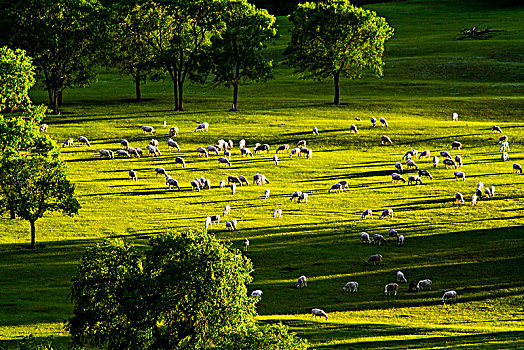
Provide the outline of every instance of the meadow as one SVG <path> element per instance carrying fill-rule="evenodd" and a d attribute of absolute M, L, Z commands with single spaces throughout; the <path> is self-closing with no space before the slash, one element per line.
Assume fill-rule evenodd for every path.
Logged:
<path fill-rule="evenodd" d="M 388 43 L 384 78 L 366 77 L 354 81 L 342 80 L 341 106 L 332 106 L 332 82 L 301 81 L 283 61 L 282 52 L 290 36 L 287 18 L 279 17 L 280 38 L 266 50 L 277 62 L 274 81 L 240 86 L 239 112 L 229 113 L 232 91 L 205 85 L 187 85 L 185 112 L 174 112 L 169 82 L 149 82 L 143 87 L 144 103 L 132 103 L 134 89 L 131 80 L 111 70 L 101 70 L 97 83 L 88 88 L 66 91 L 62 116 L 48 116 L 49 134 L 60 144 L 70 136 L 75 139 L 74 147 L 61 149 L 82 208 L 75 218 L 49 215 L 36 222 L 37 250 L 26 249 L 29 239 L 29 223 L 0 217 L 0 340 L 11 346 L 24 335 L 53 336 L 64 348 L 69 338 L 62 325 L 73 309 L 69 301 L 70 278 L 85 248 L 105 238 L 123 238 L 142 246 L 151 236 L 168 231 L 202 228 L 207 215 L 220 214 L 228 203 L 239 226 L 237 231 L 227 232 L 223 222 L 209 231 L 240 249 L 245 236 L 252 242 L 247 256 L 255 263 L 254 281 L 248 290 L 261 289 L 265 292 L 258 309 L 260 322 L 284 322 L 316 348 L 362 348 L 385 349 L 410 348 L 524 348 L 524 175 L 512 173 L 512 163 L 524 164 L 524 44 L 523 7 L 497 7 L 494 3 L 422 0 L 368 5 L 395 27 L 395 36 Z M 440 164 L 434 169 L 430 160 L 416 159 L 419 169 L 428 169 L 434 178 L 416 186 L 391 183 L 394 164 L 410 149 L 429 150 L 436 156 L 442 149 L 463 157 L 466 181 L 456 181 L 451 170 Z M 108 160 L 99 158 L 98 149 L 119 149 L 122 137 L 143 150 L 152 137 L 141 132 L 141 125 L 155 126 L 162 156 Z M 235 141 L 230 168 L 218 168 L 215 154 L 206 159 L 197 157 L 196 148 L 213 144 L 219 139 Z M 397 296 L 384 297 L 384 285 L 394 281 L 396 271 L 403 270 L 408 280 L 433 279 L 433 290 L 411 293 L 403 283 Z M 251 181 L 255 173 L 267 175 L 270 185 L 238 187 L 234 196 L 229 189 L 217 189 L 218 181 L 230 175 L 244 175 Z M 293 146 L 302 138 L 313 151 L 313 158 L 291 158 L 281 153 L 278 167 L 271 162 L 275 149 L 284 142 Z M 359 242 L 359 232 L 386 234 L 391 227 L 406 237 L 403 248 L 391 241 L 382 247 Z M 455 41 L 460 29 L 481 24 L 503 30 L 490 40 Z M 271 152 L 242 159 L 237 144 L 243 138 L 251 150 L 255 142 L 271 144 Z M 467 204 L 479 182 L 497 187 L 494 198 L 480 200 L 477 206 Z M 492 125 L 499 125 L 510 142 L 509 162 L 502 162 Z M 181 191 L 168 190 L 164 179 L 155 176 L 154 168 L 162 167 L 183 186 Z M 168 126 L 179 126 L 180 153 L 167 151 Z M 212 190 L 191 191 L 190 180 L 202 176 L 212 179 Z M 439 301 L 444 291 L 456 289 L 459 303 L 445 306 Z M 298 189 L 309 194 L 309 203 L 290 202 L 290 194 Z M 364 261 L 374 252 L 384 255 L 383 266 L 367 266 Z M 347 179 L 350 188 L 342 193 L 328 193 L 331 184 Z M 330 316 L 328 321 L 311 319 L 310 308 L 323 308 Z M 357 293 L 342 293 L 344 283 L 354 280 L 361 284 Z M 370 117 L 387 118 L 390 127 L 371 127 Z M 308 288 L 293 288 L 298 275 L 308 276 Z M 32 100 L 45 104 L 46 92 L 35 88 Z M 201 121 L 211 124 L 208 133 L 192 132 Z M 92 147 L 79 146 L 75 138 L 81 135 L 88 136 Z M 377 219 L 385 208 L 393 208 L 395 218 Z M 374 220 L 360 220 L 363 209 L 373 209 Z M 174 157 L 183 156 L 188 167 L 175 168 Z M 393 139 L 392 147 L 379 144 L 382 134 Z M 455 204 L 455 192 L 464 193 L 466 204 Z M 452 140 L 463 143 L 461 151 L 451 151 Z M 130 168 L 139 174 L 136 183 L 128 178 Z M 282 218 L 274 219 L 271 214 L 279 207 L 283 210 Z M 450 121 L 453 111 L 459 114 L 459 122 Z M 358 134 L 348 132 L 353 123 L 358 127 Z M 264 199 L 264 189 L 271 189 L 270 199 Z M 312 134 L 313 125 L 321 131 L 319 137 Z M 417 171 L 408 170 L 404 178 Z"/>

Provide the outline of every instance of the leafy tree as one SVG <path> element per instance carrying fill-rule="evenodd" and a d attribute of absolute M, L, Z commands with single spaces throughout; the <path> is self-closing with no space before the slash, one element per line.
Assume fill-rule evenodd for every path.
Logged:
<path fill-rule="evenodd" d="M 385 41 L 392 37 L 393 31 L 384 18 L 380 17 L 374 12 L 352 6 L 348 0 L 328 0 L 324 2 L 299 4 L 296 10 L 289 17 L 294 26 L 290 43 L 285 52 L 289 62 L 296 67 L 296 71 L 301 74 L 303 78 L 313 78 L 319 80 L 333 77 L 335 86 L 334 105 L 340 105 L 340 78 L 341 74 L 350 79 L 360 78 L 365 71 L 370 71 L 378 77 L 382 76 L 384 63 L 383 58 Z"/>
<path fill-rule="evenodd" d="M 97 40 L 104 27 L 104 14 L 98 0 L 24 0 L 12 5 L 10 14 L 13 34 L 12 43 L 25 50 L 33 57 L 33 61 L 39 71 L 43 76 L 45 87 L 48 91 L 50 103 L 54 114 L 59 114 L 59 107 L 64 89 L 77 86 L 85 86 L 95 79 L 94 68 L 94 62 L 97 51 L 97 46 L 101 42 Z"/>
<path fill-rule="evenodd" d="M 31 58 L 26 55 L 25 51 L 18 49 L 12 50 L 7 47 L 0 47 L 0 110 L 6 110 L 10 111 L 19 107 L 30 104 L 30 99 L 28 93 L 29 89 L 34 85 L 35 81 L 34 77 L 35 73 Z"/>
<path fill-rule="evenodd" d="M 214 81 L 219 84 L 223 84 L 227 87 L 233 86 L 233 103 L 231 111 L 237 111 L 238 89 L 240 82 L 249 80 L 264 81 L 272 77 L 273 64 L 271 60 L 261 54 L 266 42 L 276 37 L 275 17 L 269 14 L 266 10 L 257 8 L 245 0 L 235 0 L 227 2 L 224 17 L 226 28 L 224 32 L 212 38 L 213 45 L 211 57 L 213 64 Z"/>
<path fill-rule="evenodd" d="M 257 350 L 261 349 L 268 350 L 304 350 L 308 348 L 307 342 L 294 334 L 288 332 L 288 328 L 281 324 L 273 324 L 262 327 L 253 327 L 243 332 L 241 331 L 228 334 L 224 337 L 222 337 L 216 345 L 216 350 Z"/>

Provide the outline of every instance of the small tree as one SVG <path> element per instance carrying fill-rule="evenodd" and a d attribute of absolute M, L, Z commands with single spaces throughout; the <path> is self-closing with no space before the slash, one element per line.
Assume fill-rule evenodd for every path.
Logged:
<path fill-rule="evenodd" d="M 304 350 L 308 348 L 307 340 L 306 341 L 289 332 L 287 327 L 281 324 L 274 324 L 261 327 L 253 327 L 245 331 L 239 331 L 228 334 L 220 339 L 215 348 L 218 350 L 257 350 L 261 349 L 268 350 Z"/>
<path fill-rule="evenodd" d="M 25 51 L 18 49 L 12 50 L 7 47 L 0 47 L 0 111 L 5 110 L 10 111 L 19 107 L 29 105 L 30 101 L 28 93 L 30 88 L 34 85 L 35 81 L 34 74 L 35 76 L 34 68 L 32 64 L 32 59 L 26 55 Z"/>
<path fill-rule="evenodd" d="M 290 64 L 294 65 L 303 78 L 311 78 L 319 80 L 333 77 L 335 88 L 334 105 L 340 105 L 340 79 L 341 73 L 350 79 L 360 78 L 365 71 L 370 71 L 378 77 L 382 76 L 384 63 L 383 58 L 385 41 L 392 37 L 393 31 L 384 18 L 380 17 L 374 12 L 352 6 L 348 0 L 328 0 L 318 3 L 309 2 L 304 4 L 300 4 L 290 17 L 290 21 L 294 24 L 291 40 L 285 52 Z"/>
<path fill-rule="evenodd" d="M 224 19 L 226 27 L 225 32 L 212 38 L 212 53 L 208 56 L 212 58 L 213 66 L 214 81 L 218 84 L 223 84 L 227 87 L 233 87 L 233 102 L 231 111 L 237 111 L 238 90 L 240 82 L 249 80 L 266 81 L 272 77 L 273 61 L 261 54 L 261 50 L 265 48 L 265 43 L 276 37 L 275 17 L 269 14 L 267 10 L 258 8 L 244 0 L 233 0 L 226 4 Z"/>

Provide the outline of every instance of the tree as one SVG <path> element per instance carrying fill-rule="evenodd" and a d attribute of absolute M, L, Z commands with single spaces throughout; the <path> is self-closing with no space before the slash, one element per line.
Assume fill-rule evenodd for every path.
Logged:
<path fill-rule="evenodd" d="M 257 350 L 261 349 L 268 350 L 304 350 L 309 347 L 306 341 L 289 332 L 287 327 L 281 324 L 272 324 L 261 327 L 252 327 L 245 331 L 241 331 L 230 333 L 220 339 L 215 348 L 218 350 Z"/>
<path fill-rule="evenodd" d="M 211 58 L 213 66 L 214 81 L 218 84 L 223 84 L 228 88 L 233 86 L 233 103 L 231 111 L 237 111 L 238 88 L 241 81 L 253 80 L 258 81 L 265 81 L 272 77 L 273 62 L 259 52 L 264 48 L 266 42 L 276 37 L 275 17 L 269 14 L 266 10 L 257 8 L 245 0 L 235 0 L 227 2 L 224 17 L 226 28 L 224 32 L 212 38 L 212 49 Z"/>
<path fill-rule="evenodd" d="M 206 232 L 194 231 L 162 235 L 149 241 L 150 249 L 145 252 L 145 257 L 141 259 L 134 248 L 120 240 L 107 241 L 87 251 L 72 279 L 73 285 L 71 296 L 74 306 L 74 316 L 68 321 L 68 327 L 74 342 L 79 345 L 89 343 L 114 349 L 202 349 L 216 346 L 220 349 L 240 349 L 238 341 L 250 339 L 252 349 L 256 349 L 255 344 L 274 344 L 270 347 L 259 347 L 259 349 L 296 349 L 292 347 L 273 347 L 280 339 L 294 339 L 283 327 L 258 331 L 253 319 L 256 314 L 255 304 L 260 298 L 248 296 L 246 285 L 251 281 L 252 263 L 248 260 L 244 261 L 242 254 L 227 244 L 222 243 Z M 261 341 L 254 341 L 254 337 L 262 337 Z"/>
<path fill-rule="evenodd" d="M 48 92 L 50 103 L 54 114 L 59 114 L 59 107 L 61 103 L 63 90 L 70 87 L 85 86 L 95 79 L 94 62 L 99 42 L 97 39 L 104 27 L 104 15 L 98 0 L 64 0 L 60 1 L 48 0 L 28 0 L 19 2 L 11 7 L 12 27 L 13 36 L 12 43 L 25 50 L 33 57 L 33 61 L 39 71 L 43 76 L 45 88 Z"/>
<path fill-rule="evenodd" d="M 69 182 L 66 177 L 66 167 L 64 162 L 60 160 L 57 153 L 46 156 L 38 154 L 20 154 L 14 150 L 10 149 L 3 154 L 0 167 L 0 179 L 2 179 L 2 186 L 8 189 L 14 200 L 14 210 L 16 215 L 29 222 L 31 230 L 31 241 L 30 248 L 36 248 L 36 235 L 35 222 L 47 212 L 58 211 L 71 216 L 78 213 L 80 206 L 74 195 L 74 185 Z"/>
<path fill-rule="evenodd" d="M 7 47 L 0 47 L 0 111 L 5 110 L 10 111 L 19 107 L 30 104 L 30 99 L 28 93 L 30 88 L 34 85 L 35 81 L 34 77 L 35 73 L 31 58 L 26 55 L 25 51 L 18 49 L 12 50 Z"/>
<path fill-rule="evenodd" d="M 360 78 L 365 71 L 370 71 L 377 77 L 382 76 L 384 63 L 383 58 L 385 41 L 392 37 L 393 31 L 384 18 L 380 17 L 374 12 L 352 6 L 348 0 L 327 0 L 318 4 L 309 2 L 304 4 L 299 4 L 296 10 L 289 17 L 294 26 L 292 32 L 291 41 L 285 52 L 288 58 L 289 63 L 295 66 L 297 72 L 301 74 L 303 78 L 313 78 L 319 80 L 333 77 L 335 88 L 334 105 L 340 105 L 340 79 L 341 73 L 350 79 Z"/>

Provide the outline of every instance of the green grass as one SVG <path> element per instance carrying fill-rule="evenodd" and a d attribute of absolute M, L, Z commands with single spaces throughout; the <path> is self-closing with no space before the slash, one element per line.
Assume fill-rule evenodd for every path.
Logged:
<path fill-rule="evenodd" d="M 105 237 L 124 237 L 140 245 L 158 233 L 202 227 L 206 215 L 221 214 L 226 203 L 232 206 L 232 218 L 239 220 L 239 231 L 228 233 L 223 223 L 211 229 L 219 238 L 232 241 L 239 249 L 244 236 L 251 240 L 250 256 L 256 269 L 250 290 L 261 288 L 265 294 L 259 306 L 260 322 L 283 321 L 318 348 L 523 348 L 523 260 L 524 176 L 510 173 L 513 162 L 524 163 L 523 78 L 523 7 L 471 9 L 451 2 L 409 1 L 368 6 L 387 18 L 397 33 L 388 45 L 385 77 L 342 82 L 342 106 L 332 106 L 332 82 L 300 81 L 287 66 L 279 64 L 273 82 L 241 86 L 239 113 L 229 113 L 231 90 L 188 84 L 184 113 L 172 112 L 171 86 L 166 82 L 145 84 L 143 104 L 128 103 L 134 90 L 130 80 L 111 71 L 101 72 L 98 82 L 88 89 L 69 90 L 65 95 L 64 115 L 46 118 L 51 136 L 60 143 L 68 137 L 75 138 L 74 148 L 62 150 L 82 206 L 79 216 L 73 218 L 49 215 L 37 222 L 37 251 L 27 250 L 29 224 L 0 218 L 0 339 L 12 342 L 28 334 L 57 336 L 64 345 L 68 337 L 61 324 L 73 310 L 68 300 L 70 277 L 85 248 Z M 466 182 L 454 181 L 453 170 L 433 169 L 429 160 L 417 161 L 420 168 L 428 168 L 435 177 L 420 186 L 395 185 L 389 180 L 395 163 L 409 149 L 449 150 L 453 139 L 463 143 L 462 155 Z M 272 150 L 282 143 L 294 144 L 303 138 L 314 151 L 313 159 L 291 159 L 281 154 L 279 167 L 271 162 L 273 152 L 242 159 L 237 147 L 233 150 L 232 167 L 217 169 L 216 155 L 207 160 L 197 158 L 195 150 L 221 139 L 246 140 L 249 148 L 256 142 L 271 144 Z M 118 149 L 121 137 L 144 149 L 151 137 L 140 132 L 141 125 L 154 125 L 164 156 L 155 158 L 103 160 L 98 157 L 98 149 Z M 245 175 L 251 180 L 254 173 L 265 173 L 271 184 L 238 188 L 233 197 L 228 189 L 192 192 L 188 183 L 196 177 L 211 178 L 213 186 L 228 175 Z M 397 297 L 384 297 L 384 284 L 394 281 L 396 270 L 403 270 L 409 280 L 432 278 L 434 290 L 410 294 L 404 284 Z M 482 23 L 506 31 L 487 41 L 454 41 L 459 29 Z M 380 247 L 359 243 L 359 231 L 383 234 L 393 227 L 407 238 L 404 248 L 392 242 Z M 479 181 L 497 187 L 495 199 L 483 200 L 475 207 L 453 203 L 456 191 L 470 197 Z M 510 162 L 502 163 L 491 125 L 498 124 L 511 141 Z M 169 154 L 165 145 L 168 130 L 161 127 L 163 120 L 179 127 L 181 152 Z M 278 61 L 289 37 L 289 22 L 280 17 L 281 37 L 267 52 Z M 167 190 L 163 180 L 154 176 L 154 167 L 163 166 L 183 187 L 181 192 Z M 457 289 L 460 303 L 446 308 L 438 305 L 443 291 Z M 290 203 L 289 195 L 299 189 L 311 195 L 307 204 Z M 340 194 L 327 194 L 328 187 L 345 178 L 351 188 Z M 315 306 L 328 311 L 329 321 L 313 321 L 308 313 Z M 363 263 L 373 252 L 384 255 L 384 266 L 367 266 Z M 369 117 L 387 117 L 390 128 L 371 128 Z M 360 282 L 359 293 L 342 293 L 342 286 L 351 279 Z M 292 286 L 299 275 L 307 274 L 309 287 L 299 291 Z M 396 218 L 377 220 L 383 208 L 394 208 Z M 192 133 L 197 123 L 210 122 L 210 133 Z M 375 210 L 376 220 L 360 220 L 361 212 L 367 208 Z M 76 138 L 85 134 L 92 142 L 91 148 L 77 146 Z M 189 166 L 175 169 L 173 158 L 182 155 Z M 391 136 L 394 146 L 380 146 L 380 135 Z M 34 90 L 34 101 L 45 102 L 45 91 Z M 138 171 L 138 182 L 128 180 L 128 169 Z M 275 208 L 283 209 L 282 219 L 271 218 Z M 460 113 L 461 121 L 453 123 L 450 119 L 453 111 Z M 350 124 L 358 125 L 359 134 L 349 134 Z M 321 136 L 312 137 L 312 126 L 318 126 Z M 271 189 L 271 198 L 264 201 L 264 188 Z"/>

